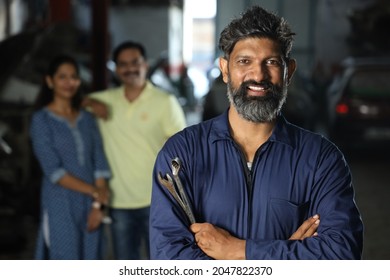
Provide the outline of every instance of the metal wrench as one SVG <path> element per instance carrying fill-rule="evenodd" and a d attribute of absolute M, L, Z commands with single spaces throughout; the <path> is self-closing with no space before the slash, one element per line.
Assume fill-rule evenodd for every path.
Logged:
<path fill-rule="evenodd" d="M 177 192 L 176 189 L 175 184 L 172 178 L 169 174 L 165 174 L 167 179 L 164 179 L 160 172 L 158 175 L 158 179 L 161 185 L 168 189 L 168 190 L 184 211 L 188 218 L 191 224 L 195 223 L 195 219 L 189 204 L 188 205 L 188 200 L 186 197 L 186 202 L 184 201 L 183 200 Z M 182 191 L 184 191 L 184 190 L 181 185 Z"/>
<path fill-rule="evenodd" d="M 172 172 L 178 191 L 179 189 L 179 194 L 183 202 L 188 210 L 189 214 L 189 219 L 195 223 L 195 219 L 191 209 L 187 195 L 183 187 L 182 183 L 178 174 L 181 167 L 181 160 L 177 157 L 173 159 L 172 158 L 171 163 Z"/>
<path fill-rule="evenodd" d="M 172 178 L 171 178 L 168 173 L 167 176 L 168 180 L 162 177 L 161 173 L 158 174 L 158 179 L 161 185 L 168 189 L 168 190 L 174 198 L 184 210 L 185 206 L 183 202 L 176 191 Z"/>

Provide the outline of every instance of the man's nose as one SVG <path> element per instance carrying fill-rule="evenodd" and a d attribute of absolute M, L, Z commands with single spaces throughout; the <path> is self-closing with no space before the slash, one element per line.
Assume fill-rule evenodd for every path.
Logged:
<path fill-rule="evenodd" d="M 266 80 L 270 78 L 270 75 L 269 70 L 266 65 L 265 65 L 261 63 L 254 65 L 253 68 L 252 67 L 251 72 L 250 78 L 254 80 L 259 82 L 263 80 Z"/>

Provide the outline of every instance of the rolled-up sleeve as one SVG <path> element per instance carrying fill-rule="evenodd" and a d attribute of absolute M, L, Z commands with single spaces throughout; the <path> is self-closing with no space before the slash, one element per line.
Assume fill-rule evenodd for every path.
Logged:
<path fill-rule="evenodd" d="M 50 127 L 47 122 L 45 115 L 40 113 L 33 114 L 33 116 L 30 128 L 30 135 L 32 143 L 33 152 L 38 160 L 45 178 L 46 177 L 53 183 L 57 182 L 67 173 L 62 164 L 61 159 L 59 155 L 56 151 L 53 145 L 52 133 Z"/>
<path fill-rule="evenodd" d="M 93 141 L 94 141 L 93 145 L 94 169 L 94 177 L 95 179 L 102 178 L 110 179 L 111 178 L 111 174 L 108 162 L 105 154 L 101 135 L 95 119 L 91 116 L 91 127 L 90 125 L 93 135 Z"/>

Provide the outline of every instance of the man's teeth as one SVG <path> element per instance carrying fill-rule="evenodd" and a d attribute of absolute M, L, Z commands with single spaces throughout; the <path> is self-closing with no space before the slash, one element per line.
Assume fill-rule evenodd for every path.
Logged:
<path fill-rule="evenodd" d="M 262 86 L 257 86 L 251 85 L 247 87 L 250 88 L 248 89 L 255 91 L 259 91 L 266 90 L 266 87 Z"/>

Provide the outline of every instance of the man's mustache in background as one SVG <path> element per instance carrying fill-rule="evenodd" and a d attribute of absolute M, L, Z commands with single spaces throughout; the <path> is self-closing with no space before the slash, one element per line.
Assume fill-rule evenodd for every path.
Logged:
<path fill-rule="evenodd" d="M 129 75 L 135 76 L 139 76 L 140 74 L 140 72 L 138 71 L 127 71 L 122 74 L 125 76 L 131 76 Z"/>

